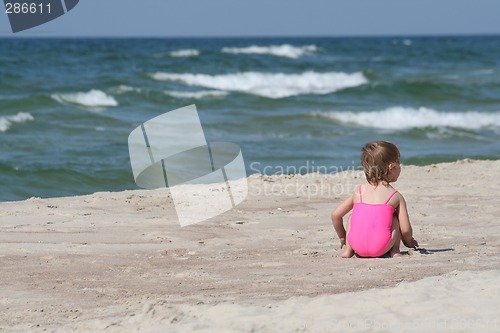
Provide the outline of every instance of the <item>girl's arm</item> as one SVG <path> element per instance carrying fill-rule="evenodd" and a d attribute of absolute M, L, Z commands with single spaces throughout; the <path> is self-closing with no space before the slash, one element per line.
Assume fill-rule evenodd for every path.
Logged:
<path fill-rule="evenodd" d="M 409 217 L 405 200 L 403 196 L 399 195 L 398 217 L 401 234 L 404 245 L 409 248 L 414 248 L 418 247 L 418 243 L 413 237 L 413 233 Z"/>
<path fill-rule="evenodd" d="M 343 218 L 348 212 L 352 210 L 353 206 L 353 195 L 351 195 L 338 205 L 331 215 L 332 221 L 333 226 L 336 231 L 341 243 L 341 249 L 346 243 L 346 231 L 343 224 Z"/>

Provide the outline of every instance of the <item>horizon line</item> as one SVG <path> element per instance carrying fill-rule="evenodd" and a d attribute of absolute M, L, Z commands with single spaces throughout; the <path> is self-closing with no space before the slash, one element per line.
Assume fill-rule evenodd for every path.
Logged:
<path fill-rule="evenodd" d="M 276 39 L 280 38 L 285 39 L 298 39 L 302 38 L 306 39 L 313 38 L 346 38 L 372 39 L 381 38 L 435 38 L 458 37 L 500 37 L 500 32 L 496 33 L 462 33 L 422 34 L 391 34 L 369 35 L 364 34 L 340 35 L 324 35 L 320 34 L 302 35 L 231 35 L 221 36 L 217 35 L 211 36 L 196 35 L 178 36 L 140 35 L 127 35 L 121 36 L 115 35 L 101 36 L 83 35 L 79 36 L 61 35 L 48 35 L 44 34 L 36 35 L 20 35 L 12 33 L 9 35 L 4 35 L 0 31 L 0 39 Z"/>

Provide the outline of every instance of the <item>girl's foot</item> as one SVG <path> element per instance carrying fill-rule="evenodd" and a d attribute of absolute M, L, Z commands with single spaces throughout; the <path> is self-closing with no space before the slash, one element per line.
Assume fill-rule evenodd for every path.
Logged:
<path fill-rule="evenodd" d="M 403 256 L 400 251 L 391 251 L 390 254 L 391 258 L 400 257 L 402 257 Z"/>
<path fill-rule="evenodd" d="M 343 258 L 350 258 L 354 255 L 354 251 L 350 247 L 346 247 L 345 250 L 339 255 Z"/>

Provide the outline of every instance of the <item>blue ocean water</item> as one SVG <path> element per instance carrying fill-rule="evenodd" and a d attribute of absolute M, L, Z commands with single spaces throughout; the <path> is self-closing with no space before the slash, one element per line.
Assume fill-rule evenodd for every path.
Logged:
<path fill-rule="evenodd" d="M 248 173 L 261 172 L 268 173 L 318 171 L 357 167 L 361 145 L 371 140 L 382 139 L 395 142 L 401 148 L 403 163 L 420 165 L 466 158 L 500 159 L 500 36 L 470 37 L 344 38 L 136 39 L 0 39 L 0 200 L 19 200 L 34 196 L 47 197 L 84 194 L 137 188 L 133 179 L 128 153 L 127 140 L 129 133 L 141 123 L 165 112 L 196 103 L 208 141 L 227 141 L 237 143 L 242 149 Z"/>

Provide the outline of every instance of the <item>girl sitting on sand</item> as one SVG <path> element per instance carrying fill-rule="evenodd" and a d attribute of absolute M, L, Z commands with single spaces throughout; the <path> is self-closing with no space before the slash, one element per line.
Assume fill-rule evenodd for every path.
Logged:
<path fill-rule="evenodd" d="M 405 200 L 401 194 L 389 184 L 398 180 L 400 173 L 400 152 L 394 144 L 384 141 L 375 141 L 365 145 L 362 150 L 361 161 L 368 182 L 360 186 L 332 212 L 332 221 L 341 243 L 341 248 L 346 247 L 340 256 L 347 258 L 352 257 L 355 253 L 362 257 L 380 257 L 387 253 L 392 257 L 400 256 L 400 241 L 402 240 L 405 246 L 412 248 L 418 247 L 418 243 L 413 237 Z M 346 231 L 343 224 L 343 217 L 353 210 L 347 225 L 347 242 L 346 239 Z"/>

